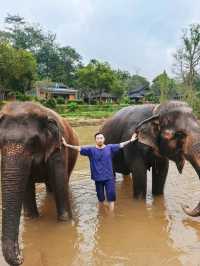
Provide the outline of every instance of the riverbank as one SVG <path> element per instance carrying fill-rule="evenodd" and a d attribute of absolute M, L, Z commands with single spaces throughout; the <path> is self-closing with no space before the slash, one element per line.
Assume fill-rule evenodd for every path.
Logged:
<path fill-rule="evenodd" d="M 78 117 L 74 118 L 70 117 L 69 118 L 65 117 L 68 121 L 72 127 L 90 126 L 99 126 L 103 124 L 107 119 L 108 118 L 95 118 L 97 119 L 89 118 L 82 118 Z"/>
<path fill-rule="evenodd" d="M 73 127 L 74 126 L 87 126 L 91 125 L 92 126 L 102 124 L 103 122 L 114 114 L 121 109 L 128 106 L 128 104 L 99 104 L 95 105 L 83 104 L 78 104 L 75 102 L 70 102 L 66 104 L 56 104 L 55 106 L 51 106 L 43 105 L 55 111 L 63 117 L 67 119 Z M 0 109 L 8 102 L 4 101 L 0 101 Z"/>

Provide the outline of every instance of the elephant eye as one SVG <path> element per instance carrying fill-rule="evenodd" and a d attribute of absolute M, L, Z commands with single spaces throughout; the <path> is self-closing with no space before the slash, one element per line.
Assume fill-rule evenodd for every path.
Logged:
<path fill-rule="evenodd" d="M 27 148 L 31 150 L 32 153 L 36 153 L 39 152 L 40 148 L 41 150 L 41 141 L 39 137 L 40 136 L 35 135 L 37 136 L 34 136 L 28 140 L 27 144 Z"/>

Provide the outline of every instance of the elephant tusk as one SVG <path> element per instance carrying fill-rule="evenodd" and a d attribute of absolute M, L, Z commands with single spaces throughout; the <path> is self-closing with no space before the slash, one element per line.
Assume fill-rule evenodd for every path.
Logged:
<path fill-rule="evenodd" d="M 200 216 L 200 212 L 199 205 L 198 203 L 197 207 L 193 208 L 195 209 L 189 209 L 191 208 L 187 205 L 181 205 L 182 209 L 183 209 L 184 213 L 192 217 L 196 217 Z"/>

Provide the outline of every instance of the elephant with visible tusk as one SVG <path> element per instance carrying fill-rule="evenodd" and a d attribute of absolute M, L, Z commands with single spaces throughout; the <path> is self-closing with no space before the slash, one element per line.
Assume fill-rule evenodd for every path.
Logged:
<path fill-rule="evenodd" d="M 62 145 L 61 138 L 63 136 L 73 145 L 78 145 L 78 138 L 66 120 L 62 118 L 55 112 L 38 104 L 29 102 L 12 102 L 4 106 L 0 113 L 0 145 L 2 158 L 1 171 L 2 201 L 2 248 L 4 256 L 9 265 L 19 265 L 23 263 L 23 259 L 20 254 L 18 240 L 20 217 L 22 205 L 24 209 L 24 214 L 30 217 L 37 217 L 38 213 L 35 196 L 35 183 L 40 182 L 45 182 L 54 194 L 56 205 L 58 221 L 67 221 L 71 216 L 71 210 L 68 189 L 69 178 L 75 164 L 77 157 L 77 152 L 72 150 L 65 149 Z"/>
<path fill-rule="evenodd" d="M 138 132 L 138 141 L 129 144 L 113 158 L 114 171 L 122 173 L 126 175 L 132 172 L 133 178 L 133 188 L 134 196 L 137 197 L 141 195 L 145 198 L 146 190 L 147 169 L 152 168 L 152 194 L 157 195 L 162 194 L 168 170 L 168 159 L 175 162 L 179 172 L 181 173 L 184 166 L 185 160 L 189 160 L 200 178 L 200 124 L 187 103 L 179 101 L 170 101 L 159 105 L 155 105 L 151 104 L 136 106 L 125 107 L 117 113 L 102 126 L 101 131 L 105 136 L 107 143 L 118 143 L 129 139 L 133 132 Z M 187 207 L 182 207 L 186 214 L 193 216 L 200 216 L 200 202 L 195 209 L 191 210 Z"/>

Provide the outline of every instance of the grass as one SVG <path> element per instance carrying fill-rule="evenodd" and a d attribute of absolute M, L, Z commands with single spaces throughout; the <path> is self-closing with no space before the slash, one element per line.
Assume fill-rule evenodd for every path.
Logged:
<path fill-rule="evenodd" d="M 96 119 L 105 118 L 109 117 L 119 110 L 128 105 L 120 105 L 114 104 L 116 105 L 79 105 L 76 107 L 74 111 L 70 110 L 67 106 L 68 105 L 58 105 L 56 109 L 59 114 L 64 117 L 73 118 L 92 118 Z"/>
<path fill-rule="evenodd" d="M 129 106 L 126 104 L 101 104 L 95 105 L 81 104 L 77 104 L 74 109 L 75 110 L 71 110 L 70 105 L 66 104 L 57 104 L 55 110 L 57 112 L 62 116 L 64 117 L 78 119 L 78 118 L 85 119 L 89 118 L 94 119 L 96 119 L 107 118 L 111 116 L 116 112 L 126 106 Z M 7 103 L 6 101 L 0 101 L 0 110 L 3 105 Z"/>
<path fill-rule="evenodd" d="M 60 113 L 61 116 L 66 117 L 79 118 L 77 117 L 82 118 L 106 118 L 111 116 L 114 112 L 104 111 L 99 111 L 91 112 L 87 111 L 89 112 L 72 112 Z"/>

